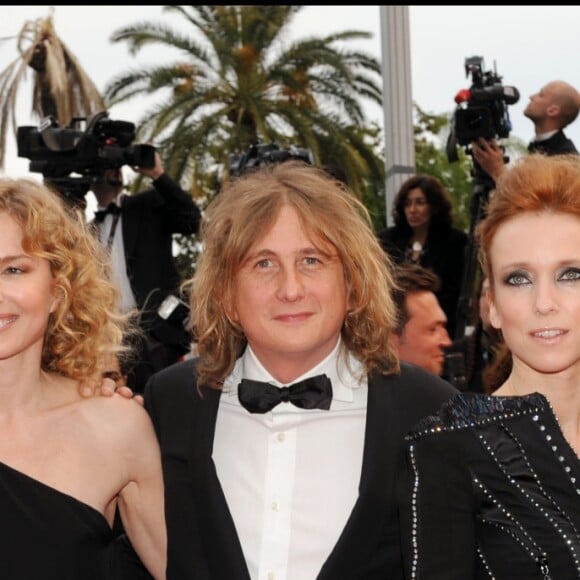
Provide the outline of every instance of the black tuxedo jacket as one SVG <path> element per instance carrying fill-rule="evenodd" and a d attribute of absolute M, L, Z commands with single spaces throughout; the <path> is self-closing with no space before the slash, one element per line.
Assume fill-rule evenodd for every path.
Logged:
<path fill-rule="evenodd" d="M 542 153 L 549 156 L 572 153 L 578 153 L 578 152 L 573 142 L 566 136 L 562 130 L 560 130 L 548 139 L 538 142 L 531 142 L 528 147 L 528 151 L 531 153 Z"/>
<path fill-rule="evenodd" d="M 167 368 L 155 374 L 148 382 L 145 392 L 145 405 L 153 421 L 161 447 L 165 486 L 165 505 L 168 534 L 168 580 L 249 580 L 249 575 L 235 527 L 211 458 L 220 391 L 205 389 L 202 398 L 195 386 L 195 361 L 191 359 Z M 433 413 L 440 405 L 457 391 L 442 379 L 423 370 L 403 363 L 400 375 L 387 377 L 373 374 L 369 379 L 368 403 L 362 474 L 359 489 L 359 497 L 339 540 L 317 576 L 317 580 L 398 580 L 403 578 L 403 563 L 399 524 L 399 497 L 407 489 L 404 436 L 420 418 Z"/>

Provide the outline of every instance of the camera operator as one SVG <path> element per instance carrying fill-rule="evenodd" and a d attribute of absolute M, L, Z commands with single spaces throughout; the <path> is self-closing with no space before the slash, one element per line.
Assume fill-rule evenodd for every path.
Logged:
<path fill-rule="evenodd" d="M 187 193 L 165 173 L 159 153 L 155 150 L 155 162 L 152 168 L 132 167 L 136 171 L 152 179 L 153 188 L 135 195 L 126 195 L 124 191 L 121 168 L 109 168 L 93 179 L 91 188 L 99 206 L 93 222 L 98 229 L 100 241 L 110 249 L 112 270 L 121 291 L 123 310 L 128 311 L 136 308 L 139 313 L 139 325 L 144 332 L 137 349 L 138 357 L 128 369 L 123 369 L 127 377 L 127 384 L 136 392 L 141 392 L 150 375 L 175 362 L 188 351 L 191 338 L 182 321 L 160 316 L 159 308 L 167 297 L 178 297 L 180 279 L 173 257 L 173 234 L 178 233 L 186 235 L 198 233 L 201 214 L 191 195 Z"/>
<path fill-rule="evenodd" d="M 548 83 L 537 93 L 531 96 L 529 102 L 524 111 L 524 115 L 534 123 L 535 137 L 528 146 L 528 152 L 539 152 L 548 155 L 555 155 L 578 152 L 574 144 L 564 133 L 563 129 L 572 123 L 578 116 L 580 105 L 580 97 L 578 91 L 572 86 L 566 82 L 557 80 Z M 495 139 L 490 141 L 480 138 L 471 144 L 474 159 L 495 182 L 504 171 L 504 157 L 503 152 Z"/>

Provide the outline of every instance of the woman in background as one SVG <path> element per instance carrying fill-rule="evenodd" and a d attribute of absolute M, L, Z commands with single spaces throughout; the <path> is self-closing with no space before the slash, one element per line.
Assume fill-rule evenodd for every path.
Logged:
<path fill-rule="evenodd" d="M 444 404 L 438 415 L 422 420 L 409 437 L 409 461 L 413 485 L 409 493 L 416 533 L 412 539 L 411 579 L 439 580 L 494 579 L 499 580 L 570 580 L 580 578 L 580 160 L 575 156 L 527 156 L 503 174 L 488 205 L 486 217 L 476 229 L 484 273 L 489 280 L 490 323 L 501 332 L 511 358 L 511 370 L 502 385 L 490 395 L 463 393 Z"/>
<path fill-rule="evenodd" d="M 401 186 L 393 202 L 392 214 L 394 225 L 384 229 L 378 235 L 384 249 L 396 263 L 415 263 L 433 271 L 440 279 L 441 287 L 437 294 L 438 300 L 448 319 L 447 330 L 453 339 L 455 331 L 457 307 L 460 296 L 463 278 L 465 254 L 468 238 L 467 234 L 453 226 L 452 202 L 450 197 L 439 180 L 431 176 L 420 174 L 407 179 Z"/>
<path fill-rule="evenodd" d="M 0 511 L 1 515 L 0 574 L 4 580 L 107 580 L 133 577 L 111 527 L 117 505 L 131 543 L 154 579 L 165 579 L 166 545 L 160 452 L 152 425 L 144 408 L 120 396 L 82 398 L 79 385 L 99 380 L 119 351 L 125 327 L 116 310 L 117 293 L 107 278 L 107 257 L 85 225 L 65 209 L 59 197 L 33 180 L 4 178 L 0 180 Z"/>

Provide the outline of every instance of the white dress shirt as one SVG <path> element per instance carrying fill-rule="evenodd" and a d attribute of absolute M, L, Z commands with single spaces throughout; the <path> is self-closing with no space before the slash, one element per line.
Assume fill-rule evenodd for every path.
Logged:
<path fill-rule="evenodd" d="M 273 378 L 260 363 L 249 346 L 237 362 L 231 375 L 226 379 L 218 410 L 213 455 L 218 476 L 234 521 L 252 580 L 310 580 L 316 577 L 337 541 L 357 500 L 363 454 L 368 385 L 363 365 L 350 355 L 346 365 L 343 355 L 339 356 L 341 340 L 332 353 L 323 361 L 293 382 L 325 372 L 332 382 L 333 396 L 330 411 L 300 409 L 288 402 L 280 404 L 266 414 L 251 414 L 242 407 L 237 396 L 237 386 L 242 378 L 265 381 L 278 386 L 284 386 Z"/>
<path fill-rule="evenodd" d="M 120 308 L 123 313 L 129 312 L 137 307 L 137 304 L 129 280 L 126 267 L 126 261 L 122 231 L 122 214 L 115 216 L 108 213 L 99 225 L 99 236 L 102 246 L 107 248 L 112 227 L 114 222 L 114 218 L 117 217 L 116 227 L 111 246 L 109 250 L 110 255 L 113 280 L 119 289 L 121 295 L 120 304 Z M 120 194 L 114 202 L 121 207 L 123 194 Z M 106 208 L 97 207 L 100 210 Z"/>

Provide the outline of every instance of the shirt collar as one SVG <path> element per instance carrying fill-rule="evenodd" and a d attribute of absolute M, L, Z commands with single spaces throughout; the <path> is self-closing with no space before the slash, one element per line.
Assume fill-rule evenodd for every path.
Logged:
<path fill-rule="evenodd" d="M 553 136 L 559 131 L 557 129 L 553 131 L 536 135 L 532 141 L 532 143 L 536 143 L 545 141 L 552 137 Z"/>
<path fill-rule="evenodd" d="M 348 402 L 353 402 L 353 390 L 366 384 L 366 375 L 363 364 L 351 353 L 345 350 L 340 337 L 333 351 L 322 361 L 302 375 L 296 378 L 293 382 L 297 382 L 311 376 L 325 374 L 330 378 L 333 388 L 333 399 Z M 232 372 L 224 382 L 224 394 L 231 396 L 237 396 L 237 389 L 239 382 L 243 379 L 257 380 L 271 383 L 276 386 L 284 386 L 269 373 L 261 363 L 249 345 L 248 345 L 241 357 L 237 359 Z"/>

